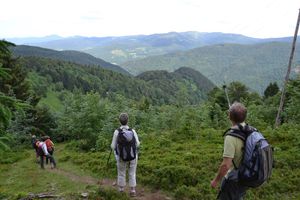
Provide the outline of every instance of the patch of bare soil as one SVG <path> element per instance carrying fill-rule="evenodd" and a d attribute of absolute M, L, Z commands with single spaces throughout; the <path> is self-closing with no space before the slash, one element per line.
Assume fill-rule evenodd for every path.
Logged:
<path fill-rule="evenodd" d="M 67 177 L 71 180 L 75 182 L 86 183 L 84 184 L 94 185 L 98 185 L 101 187 L 112 187 L 116 189 L 117 190 L 116 180 L 108 179 L 101 179 L 101 180 L 88 176 L 80 176 L 68 171 L 62 169 L 56 168 L 54 169 L 49 170 L 49 171 Z M 144 188 L 140 186 L 138 186 L 136 190 L 137 194 L 137 196 L 132 199 L 139 200 L 171 200 L 171 198 L 163 194 L 158 190 L 156 191 L 152 191 Z M 129 188 L 127 187 L 125 191 L 129 193 Z"/>

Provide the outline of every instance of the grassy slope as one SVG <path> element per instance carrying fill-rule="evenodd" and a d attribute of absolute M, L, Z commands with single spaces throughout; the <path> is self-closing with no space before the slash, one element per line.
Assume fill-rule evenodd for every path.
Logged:
<path fill-rule="evenodd" d="M 72 197 L 77 196 L 82 192 L 90 191 L 92 187 L 87 184 L 72 181 L 69 177 L 65 177 L 58 174 L 52 172 L 48 169 L 44 170 L 40 169 L 38 164 L 33 161 L 35 160 L 33 151 L 27 151 L 25 155 L 27 158 L 13 164 L 9 164 L 1 165 L 0 172 L 0 193 L 4 196 L 10 197 L 12 199 L 28 195 L 28 193 L 33 193 L 37 194 L 42 193 L 53 193 L 57 195 L 61 195 L 67 197 L 67 199 L 72 199 Z M 66 164 L 60 163 L 60 168 L 65 168 L 76 173 L 81 172 L 73 166 Z M 49 166 L 45 167 L 49 169 Z"/>
<path fill-rule="evenodd" d="M 180 133 L 160 133 L 160 136 L 153 134 L 153 135 L 141 137 L 142 147 L 137 171 L 138 181 L 139 184 L 149 185 L 155 188 L 159 188 L 172 193 L 176 199 L 214 199 L 217 194 L 216 190 L 211 189 L 210 182 L 214 176 L 222 159 L 223 139 L 221 135 L 222 131 L 210 129 L 198 130 L 193 133 L 190 139 L 185 135 L 180 135 Z M 276 167 L 273 171 L 272 179 L 268 183 L 261 187 L 256 189 L 250 189 L 247 193 L 247 199 L 264 199 L 268 200 L 287 199 L 297 199 L 300 195 L 299 187 L 300 183 L 300 157 L 299 153 L 300 149 L 300 138 L 297 134 L 300 126 L 283 126 L 279 129 L 275 130 L 268 129 L 263 131 L 265 136 L 275 148 L 275 159 Z M 113 157 L 108 169 L 105 165 L 109 152 L 98 153 L 80 153 L 74 154 L 66 151 L 64 158 L 80 166 L 81 168 L 89 170 L 99 175 L 100 177 L 115 176 L 115 163 Z"/>
<path fill-rule="evenodd" d="M 206 129 L 204 130 L 197 130 L 190 134 L 190 139 L 187 135 L 180 133 L 160 133 L 160 135 L 152 134 L 147 136 L 141 135 L 142 146 L 140 152 L 140 156 L 137 173 L 138 185 L 144 184 L 155 188 L 159 188 L 172 193 L 176 199 L 213 199 L 217 196 L 217 191 L 210 188 L 209 184 L 216 172 L 221 161 L 223 142 L 221 132 L 213 129 Z M 263 131 L 266 137 L 275 148 L 275 155 L 276 167 L 273 171 L 272 179 L 265 185 L 257 189 L 250 189 L 247 193 L 247 199 L 253 200 L 260 199 L 272 200 L 279 199 L 297 199 L 300 195 L 299 187 L 300 183 L 299 177 L 300 175 L 300 138 L 298 134 L 299 126 L 285 125 L 276 130 L 267 129 Z M 39 193 L 52 191 L 70 199 L 79 196 L 81 192 L 95 192 L 95 187 L 80 181 L 72 181 L 69 177 L 64 174 L 56 174 L 51 171 L 44 171 L 40 169 L 38 165 L 34 163 L 34 153 L 30 150 L 23 155 L 27 158 L 13 164 L 1 164 L 0 171 L 0 195 L 4 196 L 4 194 L 15 197 L 19 194 L 23 195 L 29 192 Z M 58 162 L 59 169 L 66 171 L 80 177 L 86 176 L 100 178 L 116 178 L 116 173 L 115 161 L 112 155 L 108 167 L 105 165 L 110 151 L 85 153 L 70 149 L 71 145 L 58 145 L 58 150 L 55 154 Z"/>

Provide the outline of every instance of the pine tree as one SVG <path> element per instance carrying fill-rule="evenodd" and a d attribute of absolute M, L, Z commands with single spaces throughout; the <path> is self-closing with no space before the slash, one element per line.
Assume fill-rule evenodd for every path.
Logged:
<path fill-rule="evenodd" d="M 6 129 L 10 132 L 19 135 L 23 135 L 33 131 L 31 130 L 38 130 L 47 131 L 48 135 L 51 129 L 56 127 L 54 119 L 51 115 L 50 111 L 47 109 L 37 107 L 38 103 L 40 99 L 30 88 L 30 83 L 26 80 L 27 74 L 16 58 L 13 57 L 8 47 L 15 46 L 12 43 L 1 40 L 0 43 L 0 62 L 1 66 L 0 74 L 2 75 L 0 78 L 0 99 L 2 96 L 2 103 L 5 98 L 6 105 L 4 106 L 0 104 L 0 113 L 2 117 L 1 119 L 3 130 Z M 15 108 L 20 105 L 26 106 L 26 109 L 20 110 Z M 9 123 L 12 118 L 13 123 Z"/>

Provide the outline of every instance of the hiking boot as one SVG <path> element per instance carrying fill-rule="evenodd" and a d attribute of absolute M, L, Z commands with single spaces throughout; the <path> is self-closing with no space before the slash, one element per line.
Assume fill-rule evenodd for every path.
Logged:
<path fill-rule="evenodd" d="M 136 197 L 136 191 L 135 190 L 131 190 L 130 193 L 130 197 Z"/>
<path fill-rule="evenodd" d="M 136 196 L 136 192 L 135 187 L 131 187 L 130 190 L 130 194 L 129 192 L 130 197 L 135 197 Z"/>
<path fill-rule="evenodd" d="M 56 167 L 56 165 L 52 163 L 51 164 L 51 169 L 57 168 Z"/>
<path fill-rule="evenodd" d="M 119 192 L 123 193 L 124 191 L 124 187 L 119 187 Z"/>

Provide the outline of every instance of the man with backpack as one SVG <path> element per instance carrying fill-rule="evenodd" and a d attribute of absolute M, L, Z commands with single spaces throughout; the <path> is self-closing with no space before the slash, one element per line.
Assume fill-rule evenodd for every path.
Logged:
<path fill-rule="evenodd" d="M 136 170 L 138 157 L 137 153 L 137 149 L 140 144 L 136 131 L 134 129 L 130 129 L 128 125 L 128 113 L 120 113 L 119 120 L 121 124 L 120 128 L 116 129 L 114 133 L 111 145 L 112 150 L 116 152 L 117 157 L 117 161 L 118 177 L 117 182 L 120 192 L 124 192 L 124 188 L 126 185 L 126 166 L 128 165 L 129 184 L 130 188 L 130 196 L 136 196 L 136 189 L 135 191 L 136 183 Z"/>
<path fill-rule="evenodd" d="M 258 130 L 246 124 L 245 122 L 247 114 L 247 109 L 243 104 L 236 102 L 229 107 L 229 118 L 233 126 L 225 132 L 223 159 L 216 176 L 211 182 L 211 187 L 216 188 L 219 182 L 222 180 L 220 192 L 219 193 L 217 199 L 226 200 L 241 200 L 249 187 L 257 187 L 264 183 L 271 175 L 273 163 L 272 149 L 266 140 Z"/>

